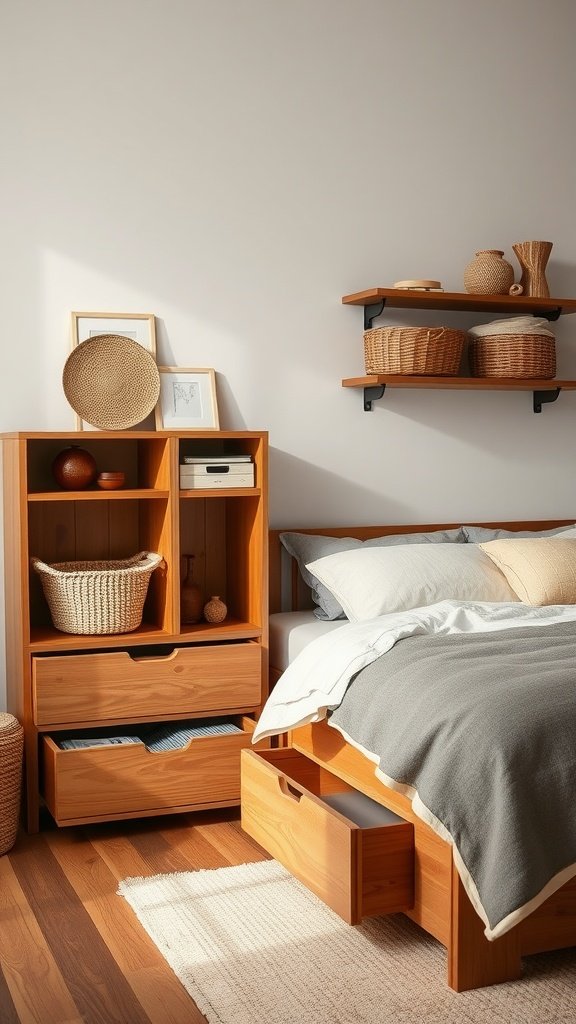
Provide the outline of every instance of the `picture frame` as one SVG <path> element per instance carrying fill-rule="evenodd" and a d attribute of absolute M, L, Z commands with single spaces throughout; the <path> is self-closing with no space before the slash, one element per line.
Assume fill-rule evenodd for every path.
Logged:
<path fill-rule="evenodd" d="M 219 424 L 215 372 L 214 368 L 192 368 L 169 366 L 158 366 L 160 378 L 160 395 L 155 412 L 157 430 L 219 430 Z"/>
<path fill-rule="evenodd" d="M 140 344 L 156 358 L 156 326 L 154 314 L 146 313 L 79 312 L 74 310 L 71 314 L 71 348 L 73 349 L 83 342 L 99 334 L 113 334 L 128 337 Z M 76 430 L 94 429 L 76 414 Z"/>

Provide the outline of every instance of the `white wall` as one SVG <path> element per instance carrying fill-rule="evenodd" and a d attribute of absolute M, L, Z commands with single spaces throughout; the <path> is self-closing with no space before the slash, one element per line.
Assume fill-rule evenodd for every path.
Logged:
<path fill-rule="evenodd" d="M 275 0 L 53 0 L 48 4 L 5 3 L 0 71 L 4 155 L 0 167 L 2 218 L 2 355 L 0 429 L 68 429 L 74 422 L 59 382 L 69 347 L 70 310 L 145 311 L 158 316 L 160 361 L 217 368 L 222 427 L 270 430 L 272 525 L 434 521 L 491 518 L 576 516 L 576 485 L 571 456 L 576 414 L 576 394 L 567 393 L 535 417 L 529 395 L 392 391 L 366 415 L 359 392 L 341 389 L 341 378 L 363 374 L 361 310 L 339 304 L 342 294 L 411 277 L 439 277 L 447 290 L 462 290 L 462 269 L 480 247 L 510 249 L 517 240 L 545 238 L 555 242 L 547 275 L 554 295 L 576 295 L 576 143 L 574 127 L 576 6 L 569 0 L 412 0 Z M 559 377 L 576 377 L 576 317 L 566 317 L 557 325 Z M 468 325 L 473 321 L 451 314 L 412 316 L 409 321 Z M 397 310 L 388 322 L 407 321 Z"/>

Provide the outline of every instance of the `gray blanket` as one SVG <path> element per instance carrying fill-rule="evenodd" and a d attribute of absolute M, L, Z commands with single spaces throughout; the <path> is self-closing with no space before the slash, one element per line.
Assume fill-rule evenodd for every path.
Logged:
<path fill-rule="evenodd" d="M 448 830 L 475 884 L 491 930 L 537 895 L 558 872 L 576 863 L 576 622 L 509 629 L 497 632 L 440 637 L 416 636 L 401 640 L 391 650 L 356 675 L 338 708 L 330 714 L 330 722 L 379 758 L 380 770 L 391 779 L 415 787 L 422 802 Z"/>

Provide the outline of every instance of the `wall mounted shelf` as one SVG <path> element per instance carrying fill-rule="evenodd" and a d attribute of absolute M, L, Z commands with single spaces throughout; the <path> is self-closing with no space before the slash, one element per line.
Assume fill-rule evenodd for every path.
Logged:
<path fill-rule="evenodd" d="M 407 375 L 369 375 L 362 377 L 342 379 L 342 387 L 363 388 L 363 399 L 364 411 L 372 411 L 372 402 L 383 397 L 386 387 L 411 389 L 458 390 L 493 391 L 533 391 L 533 409 L 535 413 L 541 412 L 541 405 L 557 400 L 561 390 L 576 390 L 576 380 L 543 380 L 539 379 L 446 377 L 437 376 L 430 377 Z"/>
<path fill-rule="evenodd" d="M 373 288 L 341 297 L 342 304 L 364 306 L 364 330 L 370 330 L 373 320 L 382 315 L 386 306 L 394 308 L 445 310 L 465 312 L 496 313 L 515 315 L 530 314 L 554 321 L 561 315 L 576 313 L 576 299 L 563 299 L 526 296 L 492 295 L 477 295 L 468 293 L 384 288 Z M 541 413 L 542 405 L 556 401 L 561 390 L 576 390 L 576 381 L 542 379 L 453 377 L 378 374 L 341 380 L 343 387 L 363 388 L 363 411 L 372 411 L 373 402 L 382 398 L 387 387 L 395 388 L 494 391 L 533 391 L 533 412 Z"/>
<path fill-rule="evenodd" d="M 364 306 L 364 330 L 369 329 L 374 319 L 382 314 L 385 307 L 459 311 L 463 312 L 496 313 L 513 315 L 530 314 L 543 317 L 551 321 L 557 320 L 559 316 L 576 312 L 576 299 L 564 299 L 523 296 L 493 295 L 478 295 L 456 292 L 428 292 L 387 288 L 373 288 L 341 297 L 343 304 Z"/>

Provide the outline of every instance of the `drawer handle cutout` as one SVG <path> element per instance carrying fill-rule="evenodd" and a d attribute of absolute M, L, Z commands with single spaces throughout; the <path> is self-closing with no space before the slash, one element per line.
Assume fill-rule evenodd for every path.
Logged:
<path fill-rule="evenodd" d="M 302 793 L 294 787 L 289 784 L 285 777 L 279 775 L 278 779 L 278 783 L 280 790 L 284 797 L 286 797 L 297 803 L 299 803 L 302 797 Z"/>

